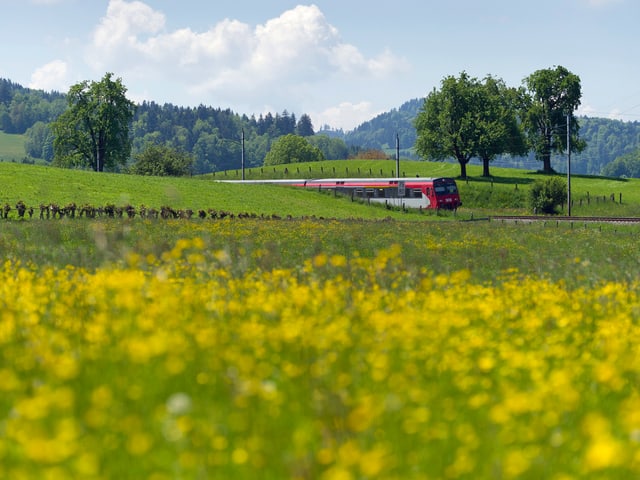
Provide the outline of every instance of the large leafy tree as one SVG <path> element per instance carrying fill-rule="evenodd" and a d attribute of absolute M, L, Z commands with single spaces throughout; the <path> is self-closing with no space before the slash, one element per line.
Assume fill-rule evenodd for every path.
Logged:
<path fill-rule="evenodd" d="M 581 152 L 587 144 L 579 139 L 579 125 L 573 113 L 580 106 L 581 92 L 580 78 L 561 65 L 554 68 L 537 70 L 523 81 L 529 95 L 525 104 L 524 123 L 531 149 L 535 152 L 536 158 L 543 162 L 543 172 L 552 174 L 551 159 L 552 153 L 566 151 L 567 137 L 567 116 L 569 114 L 571 151 Z"/>
<path fill-rule="evenodd" d="M 278 138 L 272 145 L 264 160 L 264 165 L 274 165 L 304 162 L 323 161 L 325 157 L 319 148 L 310 144 L 305 138 L 293 134 L 289 134 Z"/>
<path fill-rule="evenodd" d="M 71 87 L 67 95 L 68 109 L 51 124 L 54 137 L 54 164 L 69 167 L 89 167 L 97 171 L 102 171 L 125 165 L 130 155 L 131 149 L 130 127 L 135 111 L 135 104 L 126 98 L 126 89 L 120 78 L 113 80 L 113 73 L 107 73 L 100 82 L 84 81 Z"/>
<path fill-rule="evenodd" d="M 467 178 L 466 166 L 472 157 L 476 156 L 478 151 L 478 141 L 481 133 L 479 119 L 483 106 L 483 85 L 476 79 L 468 76 L 467 72 L 462 72 L 458 78 L 448 76 L 442 80 L 440 90 L 433 90 L 426 98 L 423 106 L 416 119 L 415 124 L 418 137 L 416 143 L 416 152 L 427 159 L 440 160 L 453 157 L 460 163 L 460 178 Z"/>
<path fill-rule="evenodd" d="M 427 96 L 415 122 L 417 134 L 416 151 L 423 157 L 436 160 L 442 160 L 453 157 L 459 162 L 461 169 L 461 178 L 467 178 L 466 166 L 472 157 L 480 157 L 483 161 L 483 176 L 489 176 L 489 162 L 500 154 L 525 155 L 526 151 L 524 136 L 516 114 L 516 106 L 520 104 L 520 95 L 516 90 L 506 87 L 503 81 L 489 76 L 482 82 L 462 72 L 458 78 L 450 76 L 443 79 L 440 90 L 435 90 Z"/>
<path fill-rule="evenodd" d="M 477 140 L 477 154 L 483 163 L 483 176 L 490 177 L 489 164 L 496 156 L 507 153 L 516 156 L 523 156 L 527 154 L 527 149 L 524 134 L 516 114 L 521 96 L 517 90 L 507 87 L 502 80 L 489 76 L 484 80 L 481 98 L 481 108 L 478 112 L 478 127 L 479 136 Z"/>

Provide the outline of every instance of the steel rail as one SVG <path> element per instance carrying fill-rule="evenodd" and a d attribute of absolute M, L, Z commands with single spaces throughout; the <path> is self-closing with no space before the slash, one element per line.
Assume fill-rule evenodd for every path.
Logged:
<path fill-rule="evenodd" d="M 529 215 L 498 215 L 489 217 L 489 221 L 518 222 L 516 221 L 531 222 L 547 222 L 552 221 L 561 222 L 590 223 L 620 223 L 631 224 L 640 223 L 640 217 L 601 217 L 551 216 Z"/>

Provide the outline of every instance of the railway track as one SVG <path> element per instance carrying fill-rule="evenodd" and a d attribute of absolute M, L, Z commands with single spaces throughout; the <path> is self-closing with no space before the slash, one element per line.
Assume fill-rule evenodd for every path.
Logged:
<path fill-rule="evenodd" d="M 525 223 L 538 222 L 563 222 L 586 223 L 604 223 L 627 224 L 640 224 L 640 217 L 609 217 L 555 216 L 523 215 L 519 216 L 503 215 L 498 216 L 492 216 L 488 217 L 489 221 L 513 222 L 514 223 L 521 222 Z"/>

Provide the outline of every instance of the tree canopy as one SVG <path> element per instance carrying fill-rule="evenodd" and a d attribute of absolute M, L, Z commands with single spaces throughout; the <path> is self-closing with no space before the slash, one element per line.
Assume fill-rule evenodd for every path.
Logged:
<path fill-rule="evenodd" d="M 193 163 L 193 157 L 185 152 L 176 149 L 167 145 L 153 144 L 148 144 L 144 150 L 135 156 L 135 162 L 129 169 L 130 173 L 139 175 L 162 176 L 185 176 L 190 174 Z"/>
<path fill-rule="evenodd" d="M 312 145 L 304 138 L 300 136 L 292 134 L 288 134 L 281 137 L 274 141 L 264 160 L 264 165 L 274 165 L 294 163 L 305 162 L 321 161 L 325 159 L 321 150 L 317 147 Z"/>
<path fill-rule="evenodd" d="M 325 135 L 316 135 L 304 138 L 312 145 L 318 147 L 323 154 L 326 160 L 330 160 L 345 159 L 349 157 L 349 149 L 343 140 L 338 138 L 332 138 Z"/>
<path fill-rule="evenodd" d="M 552 152 L 561 152 L 566 150 L 567 144 L 567 116 L 569 116 L 570 130 L 570 147 L 572 152 L 580 152 L 586 147 L 585 143 L 579 139 L 579 125 L 573 113 L 580 106 L 581 92 L 580 78 L 560 65 L 553 68 L 538 70 L 527 77 L 524 81 L 528 93 L 523 109 L 524 125 L 528 136 L 530 148 L 535 152 L 536 158 L 543 162 L 543 172 L 552 174 L 551 159 Z"/>
<path fill-rule="evenodd" d="M 295 133 L 300 136 L 305 137 L 310 137 L 314 135 L 314 131 L 312 122 L 310 116 L 306 114 L 303 114 L 298 121 L 296 127 Z"/>
<path fill-rule="evenodd" d="M 506 154 L 517 156 L 526 155 L 527 151 L 525 138 L 516 114 L 516 107 L 519 102 L 519 92 L 512 88 L 508 88 L 502 80 L 487 76 L 480 90 L 481 109 L 478 113 L 477 124 L 479 136 L 477 140 L 477 154 L 483 163 L 483 176 L 490 177 L 489 163 L 499 155 Z"/>
<path fill-rule="evenodd" d="M 100 172 L 104 170 L 126 165 L 131 151 L 130 125 L 135 111 L 135 104 L 126 98 L 126 89 L 120 78 L 112 80 L 113 74 L 107 72 L 101 81 L 84 81 L 72 86 L 67 95 L 68 108 L 52 124 L 54 139 L 54 164 L 69 167 L 88 167 Z"/>
<path fill-rule="evenodd" d="M 442 160 L 453 157 L 460 163 L 460 177 L 466 178 L 466 166 L 472 157 L 477 156 L 482 126 L 479 121 L 483 107 L 483 96 L 481 83 L 476 79 L 469 76 L 466 72 L 462 72 L 458 78 L 451 76 L 445 77 L 442 81 L 440 90 L 434 89 L 426 98 L 422 109 L 416 118 L 415 125 L 418 136 L 416 143 L 416 151 L 425 158 L 435 160 Z"/>

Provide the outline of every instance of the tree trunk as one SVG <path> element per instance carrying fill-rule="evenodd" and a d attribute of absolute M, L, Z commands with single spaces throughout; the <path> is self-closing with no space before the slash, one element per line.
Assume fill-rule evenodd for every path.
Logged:
<path fill-rule="evenodd" d="M 466 179 L 467 178 L 467 174 L 466 169 L 467 161 L 461 160 L 459 160 L 460 168 L 460 176 L 462 179 Z"/>
<path fill-rule="evenodd" d="M 482 159 L 483 163 L 483 177 L 490 177 L 489 162 L 490 161 L 488 158 L 484 158 Z"/>
<path fill-rule="evenodd" d="M 101 144 L 98 146 L 96 159 L 97 159 L 96 171 L 98 172 L 102 172 L 104 171 L 106 156 L 106 148 Z"/>
<path fill-rule="evenodd" d="M 543 173 L 554 173 L 551 164 L 551 154 L 552 138 L 550 134 L 545 136 L 545 146 L 543 156 L 542 154 L 543 170 L 542 168 Z"/>
<path fill-rule="evenodd" d="M 543 173 L 554 173 L 554 171 L 551 166 L 551 155 L 549 154 L 545 154 L 542 159 L 543 165 L 543 170 L 542 168 Z"/>

